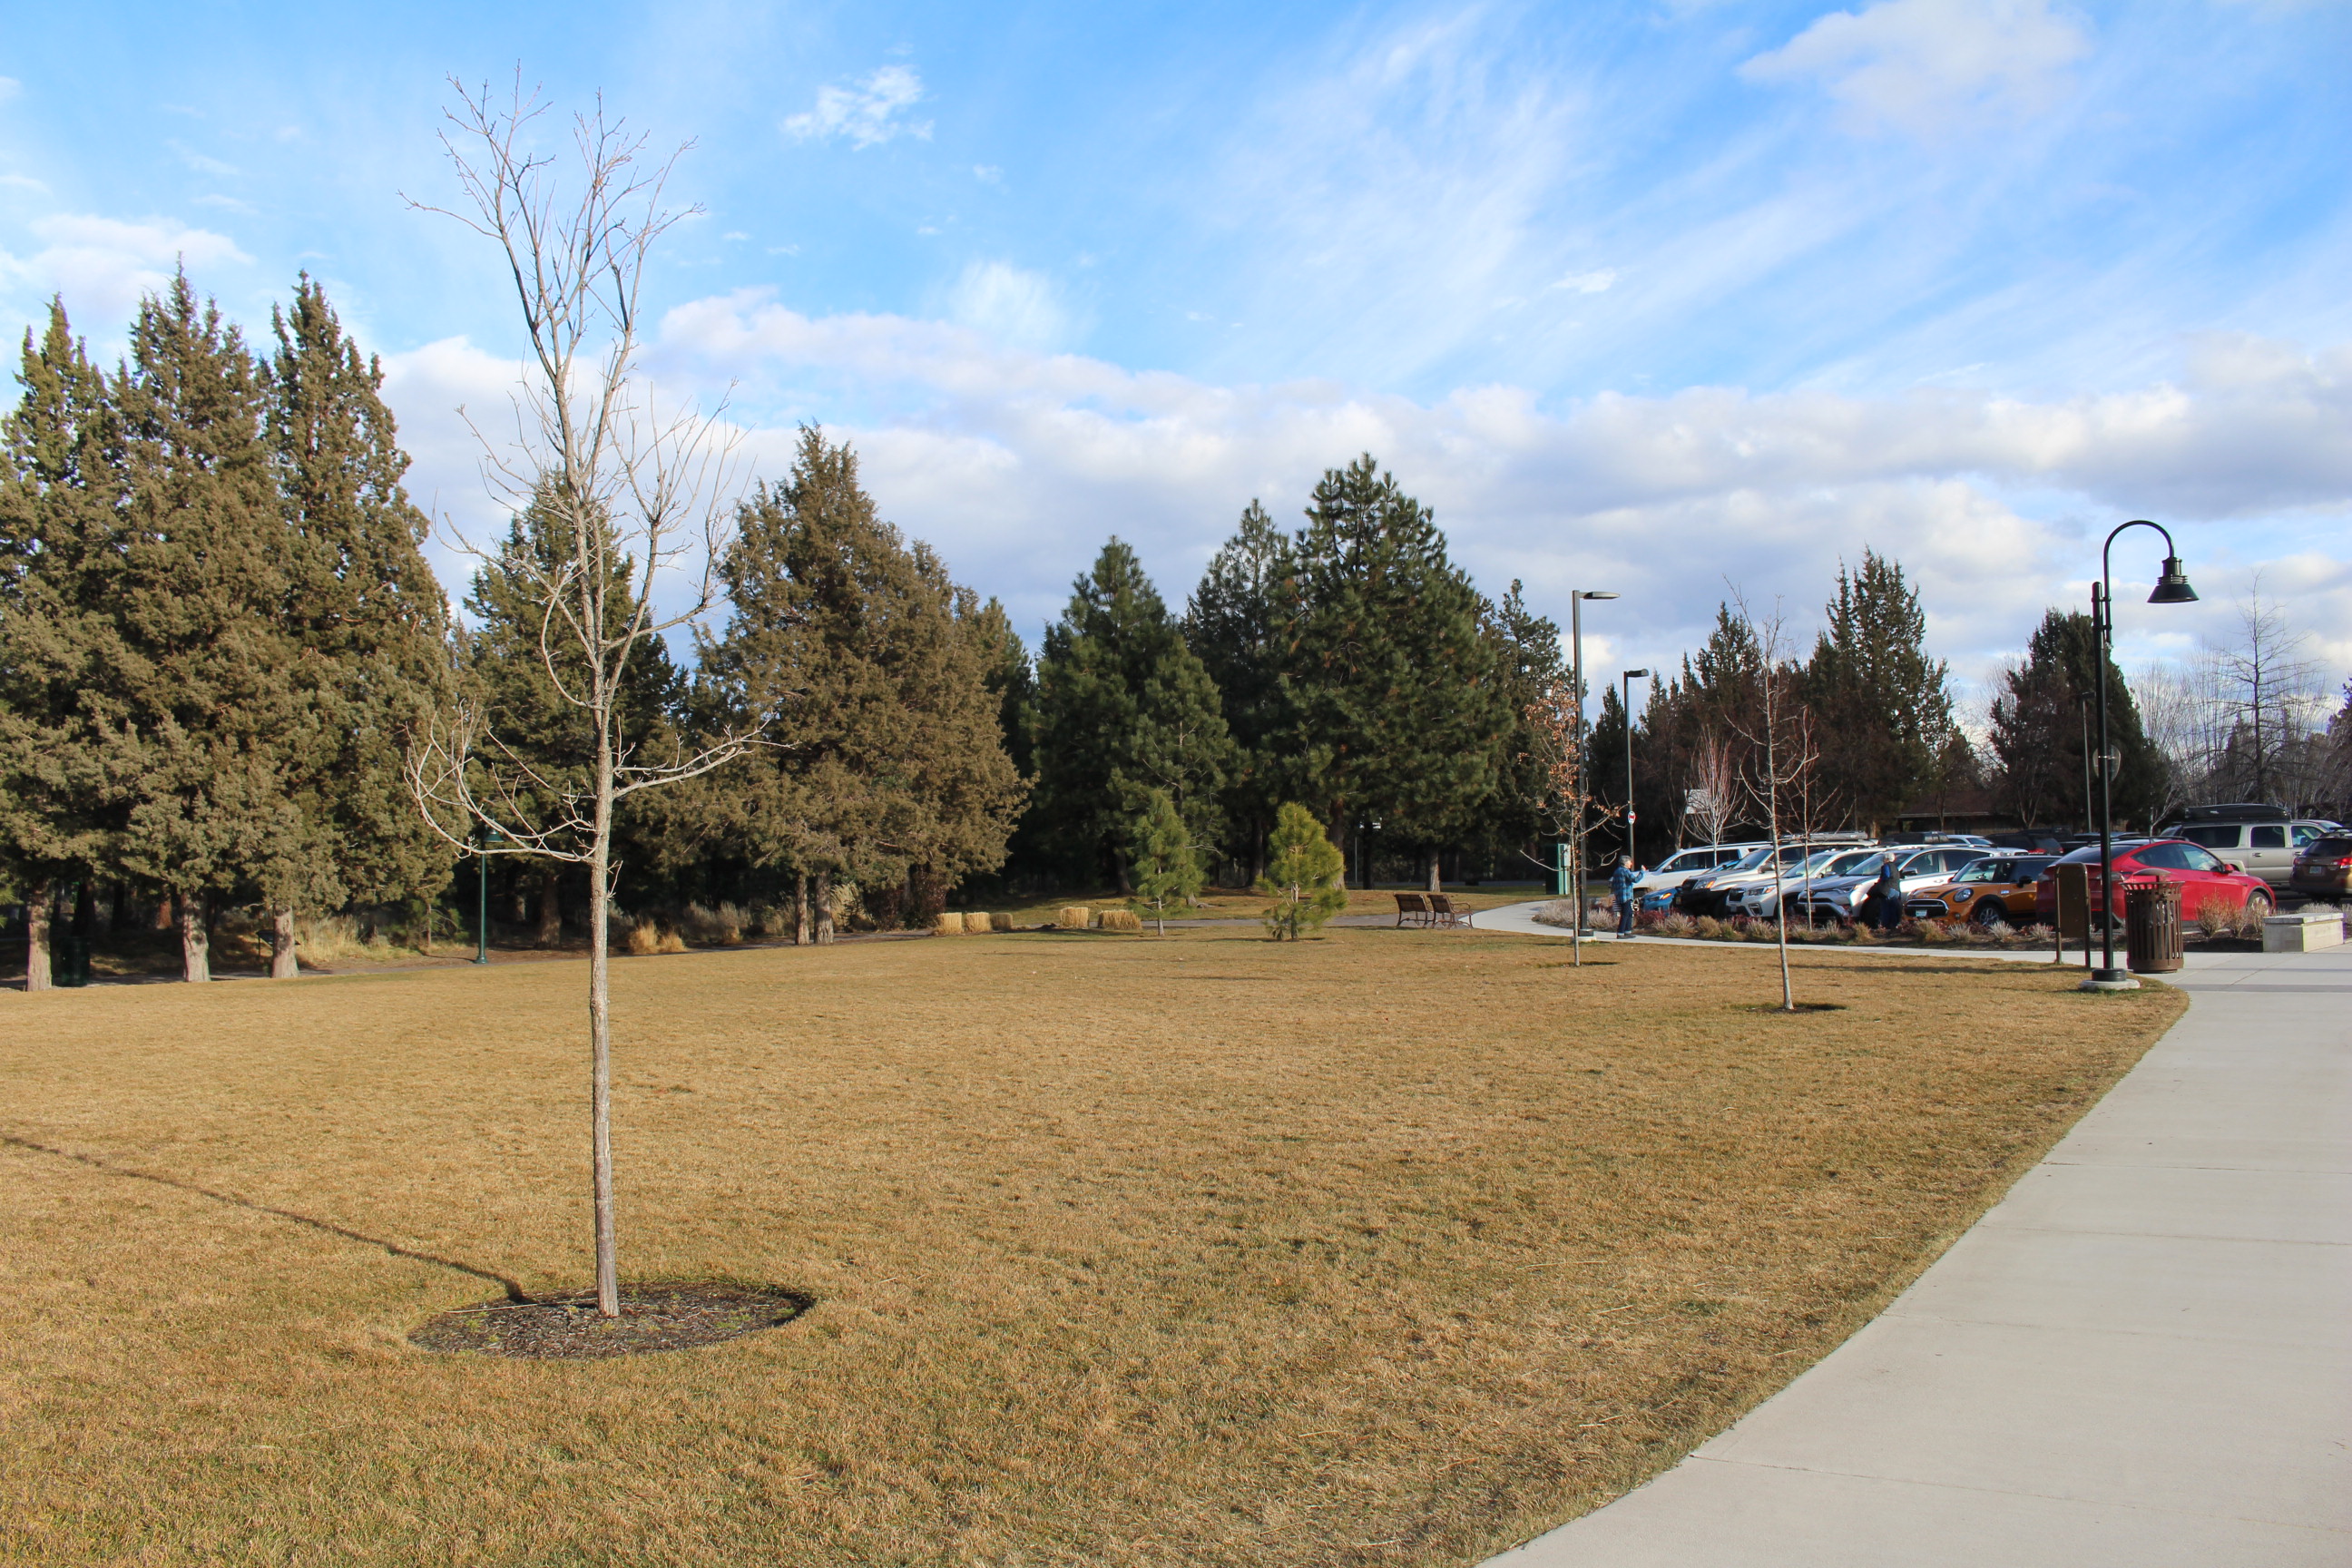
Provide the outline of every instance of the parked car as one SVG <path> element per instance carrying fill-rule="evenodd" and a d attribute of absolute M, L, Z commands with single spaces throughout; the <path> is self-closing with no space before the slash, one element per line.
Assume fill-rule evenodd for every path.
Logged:
<path fill-rule="evenodd" d="M 2266 914 L 2275 904 L 2268 884 L 2259 876 L 2237 870 L 2204 847 L 2176 837 L 2116 844 L 2113 853 L 2117 886 L 2103 899 L 2098 847 L 2089 846 L 2059 858 L 2036 885 L 2035 918 L 2043 923 L 2055 923 L 2057 901 L 2056 868 L 2070 864 L 2087 865 L 2087 890 L 2094 908 L 2105 906 L 2116 921 L 2124 917 L 2128 878 L 2148 877 L 2180 885 L 2182 919 L 2196 921 L 2213 912 L 2245 910 Z"/>
<path fill-rule="evenodd" d="M 1645 872 L 1635 883 L 1636 899 L 1662 890 L 1670 893 L 1690 879 L 1734 862 L 1769 845 L 1757 841 L 1698 846 L 1677 850 L 1656 867 Z"/>
<path fill-rule="evenodd" d="M 1906 850 L 1896 847 L 1883 850 L 1847 875 L 1818 884 L 1800 900 L 1809 918 L 1850 921 L 1889 857 L 1896 866 L 1899 893 L 1906 899 L 1913 891 L 1947 881 L 1967 867 L 1987 857 L 1988 851 L 1977 848 L 1929 847 Z"/>
<path fill-rule="evenodd" d="M 1813 886 L 1849 875 L 1865 864 L 1875 868 L 1880 851 L 1874 846 L 1866 844 L 1821 848 L 1775 879 L 1758 872 L 1731 891 L 1727 901 L 1732 913 L 1767 920 L 1777 916 L 1782 900 L 1792 895 L 1801 899 Z"/>
<path fill-rule="evenodd" d="M 1965 920 L 1986 929 L 2032 920 L 2036 913 L 2037 884 L 2058 858 L 2051 855 L 2008 856 L 1996 854 L 1963 868 L 1947 883 L 1927 887 L 1905 899 L 1905 914 L 1911 919 Z"/>
<path fill-rule="evenodd" d="M 2289 878 L 2293 891 L 2315 898 L 2341 900 L 2352 894 L 2352 834 L 2338 832 L 2317 837 L 2295 854 Z"/>
<path fill-rule="evenodd" d="M 2321 837 L 2345 831 L 2340 824 L 2323 819 L 2284 819 L 2266 821 L 2188 821 L 2166 829 L 2164 837 L 2181 839 L 2205 847 L 2236 870 L 2256 875 L 2275 890 L 2290 887 L 2296 855 Z"/>
<path fill-rule="evenodd" d="M 1750 887 L 1771 885 L 1815 849 L 1829 847 L 1825 840 L 1832 839 L 1847 847 L 1866 846 L 1870 841 L 1858 833 L 1816 834 L 1806 839 L 1786 841 L 1776 850 L 1769 843 L 1730 864 L 1685 882 L 1673 906 L 1690 915 L 1722 916 L 1743 911 L 1736 908 L 1736 900 Z"/>

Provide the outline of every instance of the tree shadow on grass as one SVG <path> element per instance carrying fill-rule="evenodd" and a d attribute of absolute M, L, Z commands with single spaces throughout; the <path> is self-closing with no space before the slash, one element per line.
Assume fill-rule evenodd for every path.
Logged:
<path fill-rule="evenodd" d="M 509 1301 L 523 1305 L 534 1300 L 514 1279 L 455 1260 L 419 1251 L 327 1221 L 205 1187 L 191 1182 L 117 1164 L 94 1156 L 63 1150 L 6 1133 L 0 1133 L 0 1144 L 72 1161 L 110 1174 L 152 1183 L 198 1195 L 221 1204 L 270 1215 L 339 1237 L 383 1249 L 388 1254 L 460 1273 L 501 1287 Z"/>

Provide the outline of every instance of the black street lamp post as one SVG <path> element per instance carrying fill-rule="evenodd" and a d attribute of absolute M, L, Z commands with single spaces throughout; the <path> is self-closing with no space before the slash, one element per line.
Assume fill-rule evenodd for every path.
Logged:
<path fill-rule="evenodd" d="M 1571 750 L 1575 766 L 1575 814 L 1570 831 L 1570 893 L 1574 902 L 1574 917 L 1571 923 L 1573 962 L 1580 967 L 1580 943 L 1587 932 L 1582 843 L 1586 803 L 1591 794 L 1584 742 L 1584 689 L 1581 674 L 1580 608 L 1584 601 L 1613 600 L 1621 595 L 1613 590 L 1571 590 L 1571 680 L 1576 700 Z"/>
<path fill-rule="evenodd" d="M 1633 731 L 1630 703 L 1630 685 L 1633 679 L 1648 679 L 1651 672 L 1644 668 L 1622 672 L 1625 763 L 1627 789 L 1625 811 L 1626 855 L 1638 862 L 1635 846 L 1636 812 L 1634 805 L 1633 767 L 1632 740 Z"/>
<path fill-rule="evenodd" d="M 2110 745 L 2106 676 L 2112 640 L 2112 591 L 2109 555 L 2115 538 L 2132 526 L 2153 527 L 2164 537 L 2168 552 L 2148 604 L 2177 604 L 2195 602 L 2198 596 L 2189 582 L 2168 530 L 2148 520 L 2131 520 L 2111 531 L 2102 548 L 2102 575 L 2093 591 L 2098 747 L 2101 931 L 2104 967 L 2095 971 L 2085 986 L 2094 989 L 2136 988 L 2137 982 L 2114 963 L 2114 906 L 2111 784 L 2116 763 Z"/>
<path fill-rule="evenodd" d="M 499 837 L 496 829 L 484 825 L 478 833 L 478 952 L 474 963 L 486 966 L 489 962 L 488 948 L 488 881 L 490 847 Z"/>

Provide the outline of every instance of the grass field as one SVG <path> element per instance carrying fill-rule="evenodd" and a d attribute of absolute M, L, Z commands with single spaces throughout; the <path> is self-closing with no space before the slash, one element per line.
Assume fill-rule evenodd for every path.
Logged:
<path fill-rule="evenodd" d="M 431 1312 L 498 1296 L 498 1275 L 540 1292 L 587 1276 L 583 967 L 567 963 L 0 996 L 0 1560 L 20 1563 L 1463 1564 L 1608 1499 L 1721 1426 L 1848 1334 L 1960 1230 L 2178 1016 L 2175 992 L 2088 997 L 2035 966 L 1800 954 L 1801 994 L 1837 1009 L 1779 1016 L 1767 952 L 1613 947 L 1574 972 L 1553 942 L 1496 934 L 1347 930 L 1297 946 L 1207 929 L 1161 940 L 1043 933 L 651 957 L 616 965 L 616 1133 L 625 1273 L 779 1284 L 815 1299 L 796 1322 L 714 1348 L 595 1363 L 517 1362 L 424 1352 L 405 1338 Z"/>

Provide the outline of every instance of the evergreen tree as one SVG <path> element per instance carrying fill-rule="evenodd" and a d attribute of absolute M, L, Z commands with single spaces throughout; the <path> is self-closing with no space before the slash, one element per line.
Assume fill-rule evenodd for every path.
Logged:
<path fill-rule="evenodd" d="M 1941 754 L 1953 732 L 1947 667 L 1924 653 L 1926 619 L 1916 594 L 1906 584 L 1899 564 L 1865 548 L 1860 568 L 1851 574 L 1843 566 L 1802 684 L 1802 700 L 1814 714 L 1822 748 L 1819 786 L 1825 796 L 1843 805 L 1856 823 L 1874 832 L 1936 784 Z"/>
<path fill-rule="evenodd" d="M 1347 904 L 1343 882 L 1344 858 L 1311 811 L 1294 802 L 1280 806 L 1276 824 L 1267 842 L 1267 868 L 1255 883 L 1256 892 L 1276 901 L 1264 913 L 1265 924 L 1273 939 L 1298 941 L 1304 932 L 1317 930 Z"/>
<path fill-rule="evenodd" d="M 1005 752 L 1024 782 L 1034 776 L 1034 674 L 1028 652 L 1000 601 L 992 596 L 970 620 L 982 657 L 984 685 L 998 703 L 1000 736 Z"/>
<path fill-rule="evenodd" d="M 2117 825 L 2158 811 L 2165 795 L 2162 757 L 2145 735 L 2134 699 L 2111 658 L 2103 658 L 2090 616 L 2053 608 L 2032 637 L 2024 663 L 2007 670 L 1992 708 L 1990 742 L 2006 802 L 2026 826 L 2095 822 L 2096 796 L 2085 801 L 2082 743 L 2084 699 L 2094 696 L 2099 666 L 2105 664 L 2109 738 L 2117 763 L 2109 788 Z"/>
<path fill-rule="evenodd" d="M 735 763 L 715 784 L 728 832 L 762 869 L 817 879 L 817 907 L 826 909 L 832 878 L 845 874 L 877 888 L 904 884 L 910 876 L 941 886 L 999 865 L 1024 787 L 1003 745 L 1003 694 L 988 683 L 1003 668 L 1004 624 L 951 580 L 927 545 L 908 546 L 858 485 L 855 452 L 805 426 L 789 484 L 761 488 L 741 510 L 736 539 L 720 567 L 734 611 L 721 637 L 705 651 L 704 675 L 717 699 L 737 717 L 772 715 L 772 745 Z"/>
<path fill-rule="evenodd" d="M 1293 787 L 1287 746 L 1297 721 L 1284 679 L 1298 610 L 1292 544 L 1254 498 L 1243 514 L 1237 532 L 1213 559 L 1189 604 L 1183 624 L 1184 639 L 1215 684 L 1234 747 L 1222 799 L 1234 857 L 1255 870 L 1263 867 L 1265 840 L 1279 805 Z"/>
<path fill-rule="evenodd" d="M 1552 752 L 1556 743 L 1548 715 L 1553 694 L 1568 687 L 1570 676 L 1558 626 L 1527 608 L 1522 584 L 1517 579 L 1486 617 L 1486 631 L 1496 669 L 1508 731 L 1495 802 L 1487 813 L 1486 831 L 1496 848 L 1523 856 L 1553 827 L 1553 815 L 1546 804 L 1555 783 Z M 1438 890 L 1434 864 L 1431 865 L 1430 891 Z M 1549 859 L 1538 858 L 1538 863 L 1549 868 Z"/>
<path fill-rule="evenodd" d="M 119 579 L 123 481 L 120 433 L 104 377 L 72 334 L 61 300 L 53 300 L 41 341 L 26 331 L 18 374 L 22 399 L 0 426 L 0 875 L 28 907 L 27 988 L 45 988 L 49 980 L 47 916 L 59 880 L 87 881 L 112 863 L 121 829 L 120 794 L 109 772 L 104 699 L 117 647 L 113 600 Z"/>
<path fill-rule="evenodd" d="M 544 479 L 531 504 L 510 520 L 507 540 L 477 567 L 464 605 L 473 624 L 457 637 L 458 681 L 494 737 L 504 811 L 517 831 L 556 833 L 563 857 L 535 856 L 523 862 L 537 896 L 536 941 L 544 947 L 560 944 L 570 856 L 580 845 L 571 804 L 590 787 L 598 739 L 592 715 L 566 693 L 582 689 L 587 675 L 585 653 L 575 637 L 544 638 L 549 619 L 571 610 L 569 604 L 550 605 L 546 584 L 560 580 L 578 556 L 576 530 L 608 526 L 600 508 L 568 503 L 559 494 L 560 479 Z M 615 716 L 624 750 L 661 754 L 675 748 L 673 714 L 683 692 L 680 678 L 663 641 L 647 637 L 630 647 L 620 668 Z M 586 553 L 608 563 L 604 594 L 604 636 L 618 637 L 636 613 L 638 570 L 634 560 L 597 548 Z M 655 858 L 635 840 L 646 827 L 644 804 L 632 801 L 615 815 L 624 868 Z"/>
<path fill-rule="evenodd" d="M 174 890 L 186 979 L 209 979 L 208 927 L 212 901 L 238 889 L 250 868 L 283 855 L 311 833 L 287 786 L 285 756 L 310 749 L 322 723 L 311 670 L 285 624 L 294 578 L 273 464 L 263 428 L 268 392 L 240 335 L 210 303 L 200 309 L 184 273 L 159 297 L 143 300 L 131 331 L 131 362 L 113 381 L 124 430 L 127 500 L 115 601 L 121 643 L 95 708 L 110 732 L 109 766 L 128 797 L 118 861 L 123 868 Z"/>
<path fill-rule="evenodd" d="M 1156 934 L 1164 935 L 1164 919 L 1170 903 L 1188 908 L 1200 892 L 1205 879 L 1196 849 L 1171 795 L 1164 790 L 1151 790 L 1147 809 L 1136 824 L 1130 847 L 1137 904 L 1154 918 Z"/>
<path fill-rule="evenodd" d="M 282 782 L 299 811 L 301 829 L 274 843 L 251 873 L 276 921 L 276 974 L 293 973 L 292 910 L 297 902 L 331 910 L 352 899 L 378 902 L 434 895 L 450 879 L 451 852 L 417 813 L 403 772 L 402 742 L 411 723 L 445 697 L 450 680 L 446 602 L 419 549 L 430 528 L 400 485 L 409 459 L 398 447 L 394 418 L 381 398 L 382 369 L 344 335 L 319 284 L 304 277 L 289 311 L 272 310 L 277 352 L 267 371 L 268 429 L 288 527 L 286 631 L 307 672 L 313 721 L 281 746 Z"/>
<path fill-rule="evenodd" d="M 1291 749 L 1306 787 L 1329 821 L 1360 831 L 1370 828 L 1431 858 L 1476 834 L 1496 795 L 1514 721 L 1482 620 L 1483 602 L 1465 574 L 1452 564 L 1431 510 L 1402 491 L 1368 453 L 1345 468 L 1326 471 L 1296 545 L 1303 611 L 1284 681 L 1297 715 Z"/>
<path fill-rule="evenodd" d="M 1232 747 L 1216 689 L 1129 546 L 1114 538 L 1106 544 L 1091 574 L 1077 580 L 1065 617 L 1048 629 L 1037 669 L 1037 814 L 1060 862 L 1079 878 L 1110 874 L 1127 887 L 1126 837 L 1155 788 L 1168 793 L 1194 841 L 1213 841 L 1218 823 L 1218 800 Z"/>

